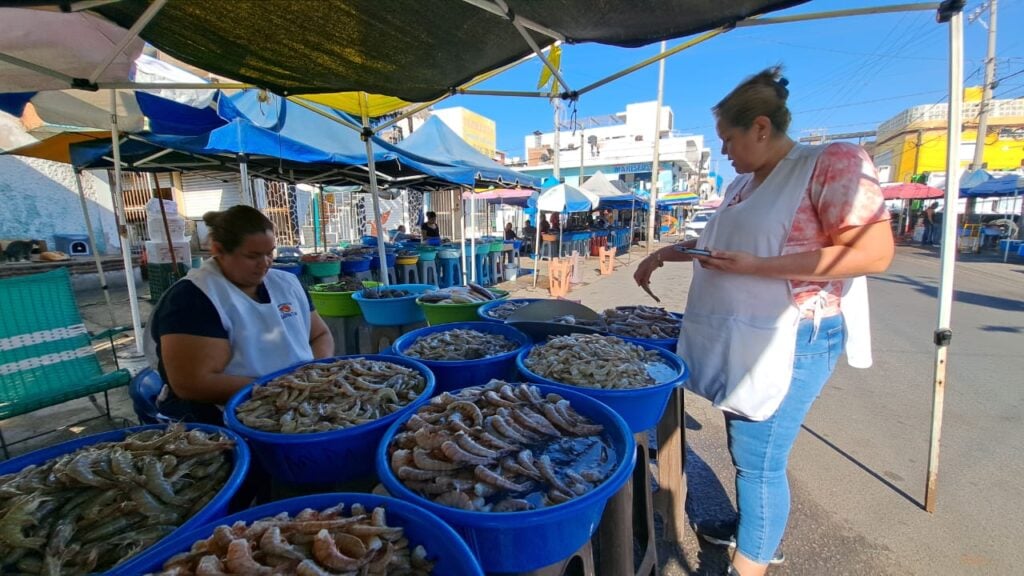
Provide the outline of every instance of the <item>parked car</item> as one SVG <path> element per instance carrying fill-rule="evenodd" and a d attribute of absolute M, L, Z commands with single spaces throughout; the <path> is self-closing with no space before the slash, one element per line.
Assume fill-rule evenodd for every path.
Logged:
<path fill-rule="evenodd" d="M 714 216 L 714 211 L 699 211 L 692 216 L 684 225 L 683 238 L 685 240 L 694 239 L 699 237 L 710 220 Z"/>

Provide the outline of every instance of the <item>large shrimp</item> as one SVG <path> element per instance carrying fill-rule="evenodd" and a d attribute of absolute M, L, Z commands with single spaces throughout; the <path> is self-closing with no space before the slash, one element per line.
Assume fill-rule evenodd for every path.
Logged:
<path fill-rule="evenodd" d="M 151 457 L 147 457 L 144 461 L 143 469 L 144 485 L 147 490 L 152 493 L 164 502 L 177 506 L 184 506 L 190 504 L 190 500 L 176 496 L 170 482 L 165 478 L 162 464 L 158 459 Z"/>
<path fill-rule="evenodd" d="M 272 572 L 272 568 L 262 565 L 253 558 L 251 549 L 248 541 L 244 539 L 235 539 L 228 545 L 225 564 L 230 572 L 240 574 L 244 574 L 252 576 L 269 576 Z"/>
<path fill-rule="evenodd" d="M 22 528 L 38 523 L 33 514 L 46 499 L 32 494 L 15 500 L 13 504 L 0 520 L 0 540 L 16 548 L 40 549 L 46 542 L 44 538 L 38 537 L 26 538 L 22 532 Z"/>
<path fill-rule="evenodd" d="M 331 570 L 340 571 L 356 570 L 365 564 L 365 560 L 354 558 L 347 556 L 340 551 L 334 539 L 328 531 L 325 529 L 318 532 L 312 544 L 312 553 L 317 562 Z"/>

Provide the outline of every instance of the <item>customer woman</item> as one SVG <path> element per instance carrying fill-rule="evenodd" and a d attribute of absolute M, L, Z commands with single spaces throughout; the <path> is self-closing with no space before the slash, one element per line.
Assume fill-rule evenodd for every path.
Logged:
<path fill-rule="evenodd" d="M 727 189 L 724 201 L 698 240 L 660 249 L 640 263 L 634 277 L 639 286 L 648 287 L 652 272 L 666 263 L 696 260 L 678 350 L 693 372 L 687 387 L 724 410 L 730 451 L 736 470 L 738 521 L 732 539 L 736 546 L 728 574 L 760 576 L 777 556 L 791 506 L 786 470 L 788 457 L 803 420 L 831 374 L 845 344 L 851 365 L 870 366 L 870 353 L 864 275 L 885 272 L 893 256 L 893 241 L 874 166 L 862 148 L 841 142 L 817 147 L 798 145 L 785 134 L 790 122 L 787 82 L 774 67 L 747 79 L 713 108 L 723 153 L 729 157 L 739 177 Z M 684 254 L 679 247 L 710 249 L 710 256 Z"/>
<path fill-rule="evenodd" d="M 212 257 L 167 290 L 154 311 L 147 329 L 147 354 L 166 384 L 156 403 L 160 412 L 173 418 L 220 424 L 222 420 L 220 407 L 236 392 L 256 378 L 301 362 L 333 355 L 333 339 L 325 323 L 315 311 L 297 278 L 292 274 L 271 268 L 275 244 L 273 225 L 259 210 L 241 205 L 222 212 L 209 212 L 203 216 L 211 238 Z"/>

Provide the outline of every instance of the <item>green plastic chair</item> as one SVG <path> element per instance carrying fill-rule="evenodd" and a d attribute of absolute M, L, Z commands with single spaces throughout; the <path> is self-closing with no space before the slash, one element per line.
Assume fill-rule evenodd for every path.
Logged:
<path fill-rule="evenodd" d="M 65 267 L 44 273 L 0 279 L 0 421 L 72 400 L 88 396 L 103 416 L 110 418 L 108 390 L 129 384 L 130 372 L 120 368 L 105 374 L 92 346 L 92 339 L 105 338 L 110 340 L 113 354 L 113 336 L 125 328 L 113 328 L 98 334 L 90 334 L 84 325 L 74 297 L 69 274 Z M 0 429 L 0 442 L 5 458 L 9 457 L 7 442 Z M 92 394 L 104 394 L 106 410 L 101 409 Z M 43 435 L 38 434 L 12 443 L 16 444 Z"/>

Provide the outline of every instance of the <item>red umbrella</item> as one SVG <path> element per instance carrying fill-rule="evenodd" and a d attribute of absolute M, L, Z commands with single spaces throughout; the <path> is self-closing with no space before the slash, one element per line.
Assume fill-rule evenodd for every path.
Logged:
<path fill-rule="evenodd" d="M 908 199 L 923 199 L 940 198 L 944 196 L 944 192 L 940 189 L 922 184 L 918 183 L 888 183 L 881 186 L 885 200 Z"/>

